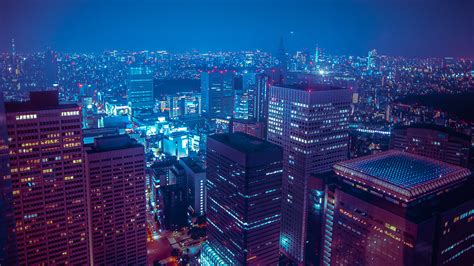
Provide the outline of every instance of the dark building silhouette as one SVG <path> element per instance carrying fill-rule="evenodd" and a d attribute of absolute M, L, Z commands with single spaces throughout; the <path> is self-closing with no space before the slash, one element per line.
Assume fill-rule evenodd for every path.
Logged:
<path fill-rule="evenodd" d="M 282 149 L 276 145 L 243 133 L 210 135 L 207 144 L 207 165 L 208 205 L 207 210 L 208 232 L 208 240 L 203 248 L 201 259 L 202 265 L 277 265 L 279 257 L 279 238 L 280 222 L 282 159 Z"/>
<path fill-rule="evenodd" d="M 14 229 L 15 229 L 15 220 L 13 206 L 12 184 L 11 179 L 9 165 L 9 151 L 5 110 L 3 93 L 0 92 L 0 265 L 11 265 L 16 264 L 16 241 Z"/>

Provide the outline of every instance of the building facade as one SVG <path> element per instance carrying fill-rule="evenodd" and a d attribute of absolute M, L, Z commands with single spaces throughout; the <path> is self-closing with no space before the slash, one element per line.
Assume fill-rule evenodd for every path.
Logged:
<path fill-rule="evenodd" d="M 143 146 L 130 139 L 129 135 L 119 135 L 99 138 L 95 139 L 94 144 L 85 147 L 86 151 L 87 194 L 89 218 L 89 244 L 91 252 L 91 263 L 97 265 L 146 265 L 146 246 L 147 238 L 145 225 L 146 215 L 145 178 L 144 151 Z"/>
<path fill-rule="evenodd" d="M 391 143 L 391 148 L 394 149 L 401 150 L 431 158 L 456 165 L 467 167 L 469 163 L 471 140 L 470 136 L 460 133 L 445 127 L 433 125 L 411 125 L 413 126 L 399 127 L 392 130 Z"/>
<path fill-rule="evenodd" d="M 126 83 L 127 89 L 127 94 L 128 104 L 133 114 L 139 113 L 143 110 L 148 110 L 153 109 L 155 105 L 154 92 L 154 85 L 153 76 L 148 68 L 132 67 L 130 70 L 129 76 Z"/>
<path fill-rule="evenodd" d="M 84 170 L 84 159 L 82 142 L 81 117 L 80 108 L 76 105 L 69 105 L 59 104 L 57 91 L 30 92 L 30 102 L 6 103 L 6 118 L 9 141 L 11 176 L 13 191 L 13 205 L 16 223 L 16 230 L 18 261 L 19 265 L 38 264 L 88 264 L 89 260 L 86 207 L 86 192 Z"/>
<path fill-rule="evenodd" d="M 277 265 L 279 258 L 279 242 L 281 194 L 282 156 L 282 150 L 278 146 L 242 133 L 212 135 L 208 137 L 207 170 L 207 192 L 208 208 L 207 212 L 208 230 L 208 239 L 202 251 L 201 260 L 202 265 Z"/>
<path fill-rule="evenodd" d="M 222 117 L 230 117 L 233 115 L 234 107 L 234 73 L 226 70 L 206 72 L 201 73 L 201 86 L 202 108 L 202 112 L 207 116 L 211 118 Z"/>
<path fill-rule="evenodd" d="M 472 228 L 474 201 L 471 196 L 473 187 L 470 170 L 424 157 L 399 151 L 392 150 L 339 163 L 334 166 L 334 177 L 324 180 L 326 183 L 323 226 L 322 232 L 321 265 L 469 265 L 474 255 L 472 240 L 474 236 Z"/>
<path fill-rule="evenodd" d="M 282 189 L 283 196 L 282 203 L 282 226 L 280 240 L 281 249 L 291 260 L 297 263 L 303 263 L 305 258 L 306 233 L 308 215 L 307 211 L 308 201 L 308 179 L 311 174 L 329 171 L 334 163 L 347 159 L 348 153 L 348 131 L 351 96 L 350 90 L 341 88 L 320 85 L 309 87 L 297 85 L 285 87 L 276 86 L 270 87 L 269 96 L 267 134 L 267 140 L 284 148 L 284 154 L 283 163 L 284 167 Z"/>

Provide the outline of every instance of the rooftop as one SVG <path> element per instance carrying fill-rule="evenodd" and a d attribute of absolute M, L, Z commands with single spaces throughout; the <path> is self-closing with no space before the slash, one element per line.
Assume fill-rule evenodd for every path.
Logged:
<path fill-rule="evenodd" d="M 408 202 L 444 189 L 464 181 L 472 173 L 467 169 L 413 154 L 406 153 L 401 151 L 390 150 L 390 151 L 380 153 L 351 160 L 339 163 L 334 166 L 334 171 L 339 175 L 346 179 L 367 185 L 383 193 Z"/>
<path fill-rule="evenodd" d="M 195 173 L 201 173 L 206 171 L 190 157 L 182 157 L 184 158 L 180 158 L 180 162 L 181 161 Z"/>
<path fill-rule="evenodd" d="M 247 154 L 251 153 L 267 151 L 270 152 L 276 151 L 280 149 L 280 147 L 276 145 L 266 141 L 249 135 L 241 132 L 237 132 L 235 133 L 231 133 L 211 135 L 208 137 L 225 144 L 239 151 Z"/>
<path fill-rule="evenodd" d="M 142 145 L 137 143 L 134 139 L 131 139 L 128 135 L 124 134 L 125 135 L 117 135 L 100 137 L 94 139 L 94 143 L 91 145 L 89 145 L 90 149 L 87 149 L 87 153 L 94 153 L 105 152 L 124 149 L 130 148 L 141 147 Z"/>

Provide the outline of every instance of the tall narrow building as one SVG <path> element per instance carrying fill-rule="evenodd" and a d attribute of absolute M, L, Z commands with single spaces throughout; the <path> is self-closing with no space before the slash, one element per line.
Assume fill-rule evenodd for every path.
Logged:
<path fill-rule="evenodd" d="M 14 228 L 15 230 L 15 222 L 13 208 L 13 204 L 12 185 L 9 166 L 9 150 L 4 103 L 3 93 L 0 92 L 0 265 L 12 265 L 16 264 L 16 242 Z"/>
<path fill-rule="evenodd" d="M 201 88 L 203 113 L 210 118 L 221 118 L 231 116 L 233 115 L 234 107 L 234 73 L 226 70 L 206 72 L 201 73 Z"/>
<path fill-rule="evenodd" d="M 129 71 L 129 76 L 126 83 L 127 89 L 127 95 L 128 103 L 131 108 L 133 114 L 139 113 L 143 110 L 152 110 L 155 104 L 154 93 L 154 89 L 153 76 L 151 72 L 148 68 L 142 67 L 132 67 Z"/>
<path fill-rule="evenodd" d="M 279 258 L 279 241 L 280 219 L 282 163 L 282 149 L 276 145 L 243 133 L 210 135 L 207 144 L 207 179 L 208 189 L 207 194 L 208 206 L 207 210 L 208 232 L 208 241 L 204 245 L 201 256 L 201 264 L 206 265 L 277 265 Z"/>
<path fill-rule="evenodd" d="M 30 100 L 26 102 L 14 102 L 6 103 L 6 120 L 9 139 L 9 147 L 12 185 L 13 189 L 13 205 L 16 223 L 16 230 L 18 260 L 19 265 L 48 264 L 63 264 L 84 265 L 89 263 L 86 209 L 84 166 L 80 108 L 74 104 L 59 104 L 57 91 L 30 92 Z"/>
<path fill-rule="evenodd" d="M 281 250 L 293 261 L 300 264 L 304 262 L 305 252 L 308 211 L 308 179 L 311 174 L 330 171 L 333 164 L 348 158 L 348 124 L 351 96 L 351 90 L 323 85 L 313 86 L 294 85 L 295 86 L 274 86 L 269 89 L 268 126 L 267 137 L 269 141 L 283 147 L 284 153 L 283 157 L 282 210 L 282 224 L 280 240 Z"/>
<path fill-rule="evenodd" d="M 89 242 L 91 253 L 91 262 L 95 265 L 146 265 L 146 243 L 147 239 L 145 226 L 146 214 L 144 149 L 142 145 L 138 144 L 127 135 L 118 135 L 99 138 L 96 138 L 94 144 L 86 147 L 86 164 L 87 196 L 89 217 Z"/>

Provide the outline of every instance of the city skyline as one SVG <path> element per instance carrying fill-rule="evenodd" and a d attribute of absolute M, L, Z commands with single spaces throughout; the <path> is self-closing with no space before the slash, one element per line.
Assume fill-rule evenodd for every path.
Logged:
<path fill-rule="evenodd" d="M 474 0 L 225 0 L 2 0 L 0 4 L 0 265 L 58 264 L 101 265 L 144 265 L 329 266 L 333 265 L 454 266 L 470 265 L 474 256 L 474 99 Z"/>
<path fill-rule="evenodd" d="M 210 1 L 197 2 L 147 1 L 132 2 L 127 0 L 109 1 L 72 0 L 68 1 L 47 0 L 35 5 L 24 1 L 14 1 L 6 0 L 0 6 L 0 28 L 4 33 L 0 38 L 0 52 L 10 52 L 11 40 L 15 39 L 17 52 L 43 51 L 47 46 L 59 51 L 100 52 L 106 50 L 167 50 L 178 52 L 194 50 L 209 51 L 262 50 L 272 53 L 277 51 L 279 38 L 283 37 L 289 51 L 322 47 L 332 54 L 364 55 L 374 48 L 387 55 L 414 57 L 474 57 L 474 18 L 468 12 L 474 9 L 474 2 L 461 0 L 448 2 L 419 0 L 415 1 L 355 1 L 299 1 L 293 2 L 277 1 L 270 5 L 268 1 L 232 1 L 225 3 Z"/>

